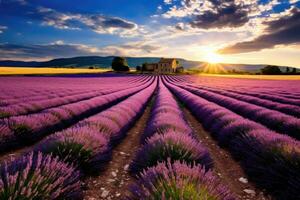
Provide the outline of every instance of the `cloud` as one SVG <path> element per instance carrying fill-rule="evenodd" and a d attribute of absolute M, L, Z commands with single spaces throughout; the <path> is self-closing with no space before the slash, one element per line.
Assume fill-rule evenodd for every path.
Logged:
<path fill-rule="evenodd" d="M 274 7 L 280 4 L 285 4 L 285 6 L 290 4 L 277 0 L 270 0 L 263 3 L 261 0 L 180 0 L 180 4 L 172 2 L 169 10 L 161 15 L 162 17 L 167 18 L 175 18 L 188 25 L 195 29 L 210 30 L 229 28 L 233 29 L 245 27 L 254 21 L 260 21 L 258 19 L 263 18 L 269 15 L 274 11 Z"/>
<path fill-rule="evenodd" d="M 127 37 L 131 35 L 136 35 L 138 31 L 138 25 L 133 22 L 117 17 L 113 17 L 96 14 L 84 14 L 62 13 L 57 11 L 49 8 L 39 7 L 38 9 L 38 13 L 34 15 L 42 20 L 43 25 L 53 26 L 60 29 L 68 29 L 79 30 L 83 28 L 88 28 L 97 33 L 102 34 L 117 34 L 122 36 Z"/>
<path fill-rule="evenodd" d="M 185 30 L 185 24 L 181 22 L 179 23 L 177 23 L 175 27 L 176 30 L 181 31 Z"/>
<path fill-rule="evenodd" d="M 139 50 L 147 53 L 151 53 L 153 52 L 161 49 L 161 47 L 157 45 L 149 44 L 142 42 L 137 42 L 133 43 L 130 43 L 122 45 L 120 45 L 120 49 L 121 48 L 125 50 Z"/>
<path fill-rule="evenodd" d="M 8 0 L 3 2 L 1 15 L 9 17 L 19 17 L 31 23 L 34 21 L 40 22 L 43 26 L 50 26 L 54 27 L 58 29 L 79 30 L 90 30 L 95 32 L 99 34 L 112 34 L 119 35 L 123 37 L 127 37 L 136 36 L 142 33 L 143 28 L 138 26 L 137 24 L 133 22 L 119 17 L 102 15 L 103 14 L 95 13 L 90 14 L 77 12 L 61 12 L 57 10 L 50 8 L 41 6 L 37 6 L 33 1 L 31 2 L 28 0 Z"/>
<path fill-rule="evenodd" d="M 201 0 L 181 0 L 181 7 L 177 7 L 176 5 L 172 6 L 168 12 L 162 15 L 166 18 L 179 17 L 179 18 L 188 17 L 188 23 L 194 28 L 209 29 L 213 28 L 234 27 L 238 27 L 242 26 L 249 21 L 248 14 L 251 8 L 247 2 L 243 2 L 238 0 L 209 0 L 205 1 Z"/>
<path fill-rule="evenodd" d="M 257 51 L 264 49 L 274 48 L 277 45 L 288 45 L 300 43 L 300 8 L 295 8 L 290 9 L 288 13 L 284 16 L 278 15 L 278 18 L 270 21 L 267 21 L 263 23 L 266 27 L 263 34 L 249 41 L 240 42 L 224 48 L 219 50 L 219 53 L 226 54 L 230 54 L 243 53 Z"/>
<path fill-rule="evenodd" d="M 172 4 L 172 1 L 174 0 L 164 0 L 164 3 L 167 4 Z"/>
<path fill-rule="evenodd" d="M 94 31 L 100 34 L 118 34 L 125 37 L 129 37 L 131 35 L 137 34 L 138 29 L 138 25 L 132 22 L 123 19 L 118 17 L 111 17 L 100 15 L 86 15 L 80 17 L 79 21 Z"/>
<path fill-rule="evenodd" d="M 30 59 L 34 60 L 35 59 L 44 59 L 60 57 L 67 57 L 83 55 L 95 55 L 99 53 L 99 49 L 85 45 L 79 44 L 65 44 L 61 41 L 59 41 L 49 44 L 45 44 L 39 45 L 41 44 L 33 45 L 27 45 L 5 44 L 0 44 L 0 50 L 1 58 L 2 60 L 7 59 L 27 60 Z"/>
<path fill-rule="evenodd" d="M 0 34 L 4 32 L 3 31 L 7 29 L 7 27 L 5 26 L 0 26 Z"/>
<path fill-rule="evenodd" d="M 114 55 L 133 56 L 144 55 L 161 49 L 161 47 L 143 42 L 137 42 L 129 43 L 121 45 L 112 45 L 100 48 L 87 45 L 79 44 L 66 44 L 63 40 L 59 40 L 49 44 L 24 45 L 10 44 L 5 43 L 0 45 L 0 49 L 1 59 L 4 60 L 10 59 L 15 60 L 46 60 L 54 58 L 68 57 L 81 56 L 103 56 Z"/>
<path fill-rule="evenodd" d="M 211 10 L 207 10 L 203 13 L 195 14 L 192 16 L 192 20 L 190 23 L 193 28 L 197 28 L 208 29 L 213 28 L 234 27 L 238 27 L 242 26 L 248 22 L 249 20 L 248 13 L 249 7 L 244 5 L 245 4 L 238 4 L 233 0 L 219 0 L 221 1 L 210 0 L 210 1 L 212 5 Z"/>

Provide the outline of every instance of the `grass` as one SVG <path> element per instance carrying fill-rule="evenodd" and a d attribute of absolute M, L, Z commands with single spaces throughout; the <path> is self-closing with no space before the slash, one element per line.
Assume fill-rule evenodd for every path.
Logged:
<path fill-rule="evenodd" d="M 17 67 L 0 67 L 0 75 L 30 75 L 57 74 L 81 74 L 100 73 L 105 72 L 109 70 L 110 69 L 81 69 L 61 68 L 45 68 Z"/>
<path fill-rule="evenodd" d="M 300 80 L 300 75 L 243 75 L 227 74 L 229 75 L 221 74 L 199 74 L 199 76 L 205 76 L 218 77 L 231 78 L 235 78 L 252 79 L 256 79 L 273 80 Z"/>

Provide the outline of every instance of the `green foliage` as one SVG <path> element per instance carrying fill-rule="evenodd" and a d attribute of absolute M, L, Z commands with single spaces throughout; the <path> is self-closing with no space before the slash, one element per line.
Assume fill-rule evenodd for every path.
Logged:
<path fill-rule="evenodd" d="M 10 117 L 10 113 L 6 112 L 0 112 L 0 119 L 3 118 L 5 118 Z"/>
<path fill-rule="evenodd" d="M 30 127 L 24 124 L 14 124 L 10 127 L 16 136 L 23 136 L 31 133 L 32 131 Z"/>
<path fill-rule="evenodd" d="M 170 182 L 165 181 L 163 178 L 159 179 L 155 189 L 155 192 L 153 194 L 153 199 L 158 200 L 162 198 L 163 195 L 166 199 L 179 200 L 197 200 L 201 199 L 210 200 L 215 200 L 219 199 L 215 196 L 210 194 L 209 193 L 205 187 L 206 186 L 199 186 L 197 182 L 192 180 L 187 177 L 185 179 L 183 176 L 180 184 L 178 184 L 177 180 L 173 179 L 170 180 Z"/>
<path fill-rule="evenodd" d="M 127 62 L 126 58 L 122 57 L 115 57 L 112 62 L 112 69 L 115 71 L 129 71 L 128 63 Z"/>
<path fill-rule="evenodd" d="M 136 66 L 136 71 L 141 71 L 142 67 L 141 69 L 141 66 Z"/>
<path fill-rule="evenodd" d="M 282 73 L 279 67 L 277 66 L 269 65 L 267 66 L 262 69 L 261 70 L 262 74 L 269 75 L 278 75 Z"/>
<path fill-rule="evenodd" d="M 157 146 L 150 151 L 149 152 L 149 156 L 147 162 L 146 160 L 146 165 L 149 166 L 155 166 L 158 162 L 162 162 L 168 159 L 168 158 L 173 162 L 178 160 L 181 161 L 192 164 L 195 160 L 193 153 L 187 149 L 185 147 L 183 144 L 178 144 L 174 143 L 171 141 L 167 141 L 167 143 L 163 143 L 161 142 L 155 145 Z"/>
<path fill-rule="evenodd" d="M 143 63 L 142 66 L 142 71 L 146 71 L 146 67 L 147 63 Z"/>
<path fill-rule="evenodd" d="M 67 141 L 62 141 L 58 142 L 51 147 L 48 148 L 46 153 L 50 153 L 54 156 L 56 157 L 57 156 L 65 162 L 72 164 L 79 167 L 84 170 L 88 168 L 89 159 L 90 159 L 92 155 L 92 151 L 87 149 L 81 144 L 75 142 L 69 141 L 65 140 Z"/>

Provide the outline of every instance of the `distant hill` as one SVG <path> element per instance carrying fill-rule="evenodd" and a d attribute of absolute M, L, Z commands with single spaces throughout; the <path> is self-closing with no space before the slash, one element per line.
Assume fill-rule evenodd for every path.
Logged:
<path fill-rule="evenodd" d="M 0 61 L 0 66 L 23 67 L 67 67 L 82 68 L 86 68 L 91 66 L 105 68 L 110 68 L 112 60 L 113 60 L 114 56 L 100 57 L 102 56 L 81 56 L 83 57 L 64 58 L 60 58 L 42 62 L 35 62 L 37 61 L 27 62 L 7 60 Z M 252 72 L 257 72 L 266 65 L 260 65 L 238 64 L 220 64 L 221 67 L 228 71 L 229 70 L 243 71 Z M 161 59 L 158 57 L 127 57 L 127 60 L 130 67 L 140 66 L 144 63 L 150 63 L 157 62 Z M 193 68 L 203 70 L 207 64 L 207 63 L 199 61 L 193 61 L 182 59 L 178 59 L 181 65 L 188 69 Z"/>
<path fill-rule="evenodd" d="M 7 60 L 1 61 L 0 59 L 0 66 L 22 67 L 68 67 L 83 68 L 92 66 L 104 68 L 110 68 L 114 56 L 101 57 L 99 56 L 82 56 L 84 57 L 62 58 L 54 59 L 49 61 L 39 62 L 27 62 L 17 61 Z M 139 65 L 141 65 L 146 62 L 150 63 L 151 62 L 158 62 L 160 58 L 154 57 L 127 57 L 127 60 L 130 67 L 135 67 Z"/>

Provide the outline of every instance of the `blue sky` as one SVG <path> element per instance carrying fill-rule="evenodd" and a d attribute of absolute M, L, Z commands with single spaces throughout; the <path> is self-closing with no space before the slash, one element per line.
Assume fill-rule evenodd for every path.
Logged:
<path fill-rule="evenodd" d="M 10 59 L 19 60 L 44 60 L 61 57 L 67 57 L 89 55 L 153 56 L 178 57 L 194 60 L 199 60 L 215 62 L 240 63 L 260 63 L 296 66 L 300 67 L 300 62 L 298 58 L 300 54 L 299 44 L 300 40 L 300 4 L 298 0 L 190 0 L 87 0 L 83 1 L 77 0 L 70 1 L 56 0 L 0 0 L 0 52 L 2 60 Z"/>

